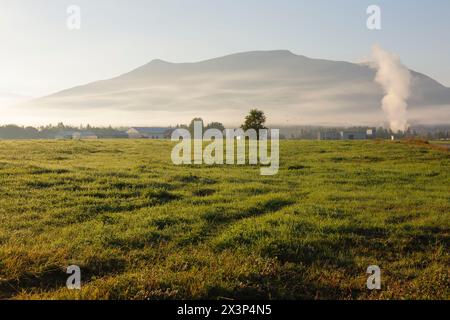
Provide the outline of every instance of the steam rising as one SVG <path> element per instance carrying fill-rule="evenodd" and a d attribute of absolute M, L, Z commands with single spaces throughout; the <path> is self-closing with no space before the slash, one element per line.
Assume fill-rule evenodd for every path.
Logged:
<path fill-rule="evenodd" d="M 375 81 L 382 86 L 385 93 L 385 95 L 382 101 L 382 108 L 389 121 L 391 130 L 395 132 L 400 131 L 405 131 L 408 129 L 407 116 L 407 100 L 410 95 L 410 91 L 411 75 L 409 70 L 401 63 L 400 58 L 396 55 L 386 51 L 377 45 L 373 47 L 372 53 L 377 71 Z"/>

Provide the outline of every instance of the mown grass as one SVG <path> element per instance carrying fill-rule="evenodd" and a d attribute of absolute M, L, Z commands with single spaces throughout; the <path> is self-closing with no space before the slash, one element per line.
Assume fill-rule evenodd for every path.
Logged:
<path fill-rule="evenodd" d="M 141 140 L 112 140 L 103 141 L 0 141 L 0 299 L 147 299 L 206 298 L 323 299 L 449 299 L 450 159 L 448 151 L 421 144 L 379 141 L 345 142 L 318 142 L 282 141 L 281 146 L 281 169 L 277 176 L 260 176 L 258 166 L 174 166 L 170 160 L 172 142 Z M 81 291 L 71 291 L 65 288 L 65 267 L 74 264 L 81 266 L 83 286 Z M 382 291 L 366 290 L 367 266 L 376 264 L 382 268 Z"/>

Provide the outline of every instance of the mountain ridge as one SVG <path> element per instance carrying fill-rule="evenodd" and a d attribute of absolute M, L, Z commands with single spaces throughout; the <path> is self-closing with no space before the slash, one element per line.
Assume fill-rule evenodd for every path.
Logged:
<path fill-rule="evenodd" d="M 295 54 L 288 50 L 274 50 L 270 51 L 252 51 L 237 53 L 200 61 L 175 63 L 157 59 L 113 78 L 97 81 L 60 91 L 49 96 L 35 100 L 32 104 L 39 108 L 54 109 L 91 110 L 103 110 L 107 108 L 125 113 L 140 112 L 150 117 L 152 112 L 168 119 L 203 115 L 207 118 L 217 116 L 228 118 L 234 123 L 252 107 L 258 107 L 266 111 L 272 120 L 283 123 L 291 121 L 297 124 L 309 123 L 314 124 L 332 119 L 338 124 L 345 122 L 356 123 L 382 122 L 384 117 L 380 105 L 383 94 L 382 90 L 374 81 L 376 71 L 368 65 L 339 61 L 312 58 Z M 433 120 L 450 122 L 450 89 L 424 74 L 411 70 L 412 78 L 412 97 L 408 102 L 412 121 L 428 123 Z"/>

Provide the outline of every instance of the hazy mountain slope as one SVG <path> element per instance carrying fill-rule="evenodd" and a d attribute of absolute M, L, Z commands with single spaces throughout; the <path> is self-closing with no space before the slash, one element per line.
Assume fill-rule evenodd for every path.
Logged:
<path fill-rule="evenodd" d="M 193 116 L 202 116 L 209 120 L 219 120 L 229 124 L 238 123 L 249 109 L 256 106 L 266 111 L 273 123 L 284 124 L 317 123 L 326 124 L 379 123 L 385 118 L 379 106 L 383 91 L 373 80 L 376 72 L 365 65 L 342 62 L 313 59 L 293 54 L 288 51 L 256 51 L 236 54 L 195 63 L 172 63 L 156 60 L 130 72 L 109 80 L 96 82 L 66 90 L 33 102 L 34 107 L 55 110 L 60 114 L 64 114 L 64 110 L 75 116 L 83 113 L 87 115 L 102 112 L 104 119 L 122 114 L 127 120 L 138 119 L 147 119 L 146 124 L 164 124 L 187 121 Z M 413 72 L 413 85 L 409 108 L 410 119 L 414 122 L 450 122 L 450 89 L 424 75 Z M 115 123 L 117 119 L 111 119 L 108 123 Z"/>

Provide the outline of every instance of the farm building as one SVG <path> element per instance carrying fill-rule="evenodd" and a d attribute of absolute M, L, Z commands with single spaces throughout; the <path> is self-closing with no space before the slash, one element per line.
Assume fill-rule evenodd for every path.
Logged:
<path fill-rule="evenodd" d="M 334 131 L 329 131 L 325 132 L 319 132 L 318 135 L 318 140 L 340 140 L 341 138 L 340 132 Z"/>
<path fill-rule="evenodd" d="M 87 131 L 79 131 L 81 132 L 77 132 L 73 133 L 72 138 L 72 139 L 76 140 L 85 139 L 98 139 L 98 136 L 94 133 Z"/>
<path fill-rule="evenodd" d="M 129 138 L 140 139 L 138 138 L 151 139 L 165 139 L 169 137 L 171 132 L 171 128 L 155 127 L 133 127 L 128 130 L 127 133 L 129 137 Z"/>
<path fill-rule="evenodd" d="M 366 132 L 356 131 L 342 131 L 341 134 L 341 139 L 344 140 L 366 140 L 367 138 L 367 134 Z"/>
<path fill-rule="evenodd" d="M 91 132 L 87 131 L 76 131 L 68 130 L 64 130 L 57 133 L 54 138 L 59 140 L 64 139 L 98 139 L 97 135 Z"/>
<path fill-rule="evenodd" d="M 61 130 L 53 137 L 58 140 L 67 139 L 72 139 L 74 134 L 76 133 L 76 131 L 62 130 Z"/>
<path fill-rule="evenodd" d="M 368 138 L 376 138 L 376 132 L 377 132 L 376 128 L 368 128 L 366 132 Z"/>

